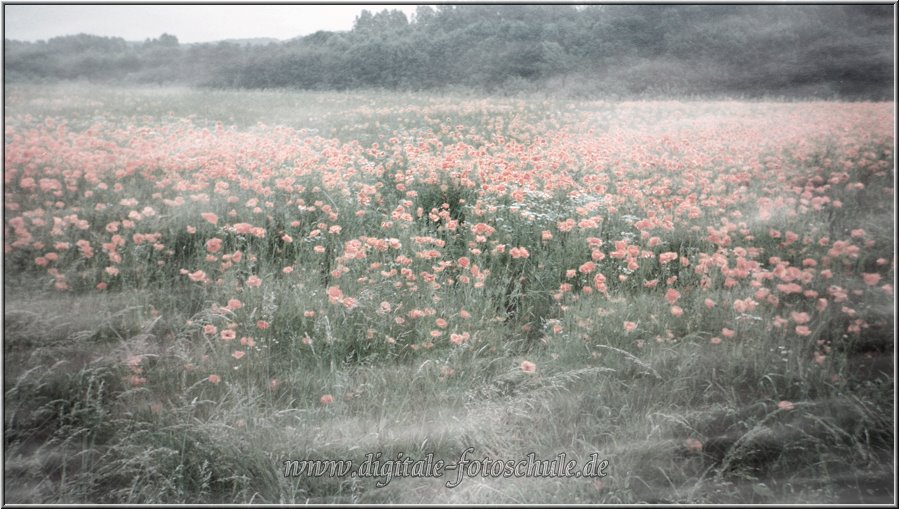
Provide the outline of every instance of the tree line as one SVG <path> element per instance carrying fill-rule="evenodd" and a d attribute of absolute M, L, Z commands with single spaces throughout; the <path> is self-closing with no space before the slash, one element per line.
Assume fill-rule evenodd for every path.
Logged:
<path fill-rule="evenodd" d="M 82 34 L 34 42 L 5 40 L 5 72 L 7 81 L 89 80 L 97 82 L 178 84 L 228 88 L 294 88 L 320 90 L 379 88 L 402 90 L 437 90 L 456 87 L 495 93 L 548 90 L 576 96 L 695 95 L 834 97 L 865 99 L 893 99 L 893 11 L 888 5 L 442 5 L 418 7 L 411 19 L 398 10 L 362 11 L 350 31 L 315 33 L 286 41 L 255 44 L 229 42 L 183 44 L 170 34 L 140 42 Z"/>

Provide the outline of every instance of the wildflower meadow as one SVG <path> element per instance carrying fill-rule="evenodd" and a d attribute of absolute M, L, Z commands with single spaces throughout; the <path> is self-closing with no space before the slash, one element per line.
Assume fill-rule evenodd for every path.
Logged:
<path fill-rule="evenodd" d="M 4 429 L 6 502 L 27 503 L 886 503 L 894 500 L 894 103 L 888 102 L 688 100 L 605 101 L 389 92 L 207 91 L 175 87 L 7 86 L 4 143 Z M 583 466 L 595 452 L 609 463 L 602 478 L 470 474 L 451 489 L 445 477 L 373 476 L 284 475 L 288 460 L 365 460 L 367 454 L 454 462 L 470 447 L 469 458 L 505 461 L 565 455 Z"/>

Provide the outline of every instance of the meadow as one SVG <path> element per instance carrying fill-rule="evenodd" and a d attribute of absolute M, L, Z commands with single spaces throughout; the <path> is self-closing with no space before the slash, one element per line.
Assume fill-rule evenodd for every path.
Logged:
<path fill-rule="evenodd" d="M 498 98 L 459 94 L 257 92 L 23 84 L 6 86 L 4 149 L 4 501 L 11 503 L 894 503 L 894 104 L 885 102 L 683 101 L 583 101 L 542 97 Z M 605 478 L 467 477 L 454 489 L 444 484 L 455 478 L 384 478 L 284 476 L 285 460 L 364 460 L 369 453 L 455 462 L 470 447 L 470 458 L 550 460 L 561 453 L 583 465 L 595 454 L 609 461 Z"/>

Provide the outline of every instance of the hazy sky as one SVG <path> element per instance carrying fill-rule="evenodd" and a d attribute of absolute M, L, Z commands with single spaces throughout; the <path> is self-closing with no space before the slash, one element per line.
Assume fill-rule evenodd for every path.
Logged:
<path fill-rule="evenodd" d="M 96 35 L 121 37 L 130 41 L 141 41 L 167 33 L 177 36 L 180 42 L 203 42 L 234 38 L 271 37 L 284 40 L 321 30 L 338 31 L 351 29 L 354 19 L 364 8 L 376 13 L 386 8 L 402 10 L 408 17 L 417 10 L 415 5 L 382 5 L 378 4 L 358 5 L 15 5 L 5 4 L 4 9 L 5 38 L 34 41 L 62 35 L 85 33 Z"/>

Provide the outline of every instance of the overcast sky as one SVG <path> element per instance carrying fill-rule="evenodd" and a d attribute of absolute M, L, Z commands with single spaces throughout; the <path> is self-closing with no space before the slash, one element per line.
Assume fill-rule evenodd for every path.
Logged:
<path fill-rule="evenodd" d="M 130 41 L 141 41 L 167 33 L 177 36 L 180 42 L 205 42 L 237 38 L 269 37 L 283 40 L 312 33 L 319 30 L 336 31 L 351 30 L 355 18 L 364 8 L 376 13 L 386 8 L 402 10 L 409 17 L 416 11 L 417 5 L 134 5 L 13 5 L 3 5 L 4 14 L 5 38 L 30 41 L 44 40 L 57 36 L 84 33 L 95 35 L 121 37 Z"/>

